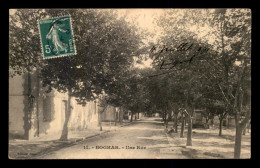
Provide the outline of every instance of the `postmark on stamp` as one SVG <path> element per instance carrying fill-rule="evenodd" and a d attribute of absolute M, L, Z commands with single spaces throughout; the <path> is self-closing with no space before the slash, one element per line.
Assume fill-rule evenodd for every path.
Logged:
<path fill-rule="evenodd" d="M 44 60 L 45 59 L 53 58 L 72 55 L 76 55 L 76 49 L 73 37 L 72 25 L 70 16 L 61 16 L 63 17 L 59 17 L 44 19 L 42 19 L 38 21 L 41 41 L 41 46 Z"/>

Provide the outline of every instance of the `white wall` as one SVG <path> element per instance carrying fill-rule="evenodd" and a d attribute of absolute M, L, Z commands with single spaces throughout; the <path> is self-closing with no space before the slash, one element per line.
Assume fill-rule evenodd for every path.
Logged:
<path fill-rule="evenodd" d="M 17 76 L 14 78 L 9 78 L 9 132 L 13 134 L 23 135 L 24 133 L 24 129 L 23 127 L 24 123 L 23 119 L 24 115 L 23 109 L 24 111 L 24 104 L 25 96 L 23 95 L 24 89 L 23 91 L 24 77 L 22 76 Z"/>
<path fill-rule="evenodd" d="M 37 96 L 37 75 L 33 74 L 35 75 L 31 75 L 31 79 L 32 93 L 35 97 L 31 121 L 32 125 L 29 133 L 30 139 L 38 138 L 37 135 L 39 126 L 39 136 L 60 136 L 63 128 L 63 124 L 65 120 L 65 105 L 63 101 L 68 99 L 67 93 L 60 93 L 54 90 L 50 93 L 46 94 L 44 90 L 41 86 L 41 82 L 39 83 L 40 93 L 38 98 Z M 25 107 L 28 105 L 27 100 L 27 74 L 19 76 L 15 76 L 14 78 L 9 78 L 9 132 L 13 134 L 18 134 L 22 136 L 24 135 L 24 111 L 29 110 Z M 76 100 L 72 97 L 72 106 L 73 106 L 71 118 L 69 122 L 69 130 L 81 130 L 93 128 L 97 128 L 98 122 L 98 106 L 93 102 L 88 102 L 85 108 L 77 104 Z M 51 110 L 52 119 L 49 121 L 44 121 L 44 112 L 43 101 L 46 96 L 52 100 L 49 103 Z"/>

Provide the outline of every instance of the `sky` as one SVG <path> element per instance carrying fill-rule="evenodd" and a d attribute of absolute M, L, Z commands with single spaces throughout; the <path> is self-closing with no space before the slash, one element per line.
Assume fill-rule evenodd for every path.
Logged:
<path fill-rule="evenodd" d="M 147 38 L 145 42 L 156 42 L 157 39 L 160 38 L 160 33 L 163 31 L 157 25 L 155 22 L 155 18 L 158 17 L 163 14 L 164 10 L 162 9 L 119 9 L 118 11 L 119 17 L 125 15 L 126 15 L 127 21 L 131 22 L 132 23 L 134 22 L 139 28 L 143 29 L 147 32 L 153 33 L 154 34 L 153 38 Z M 148 60 L 141 62 L 144 64 L 135 64 L 135 67 L 142 68 L 152 67 L 151 66 L 152 60 L 150 59 L 146 59 Z"/>

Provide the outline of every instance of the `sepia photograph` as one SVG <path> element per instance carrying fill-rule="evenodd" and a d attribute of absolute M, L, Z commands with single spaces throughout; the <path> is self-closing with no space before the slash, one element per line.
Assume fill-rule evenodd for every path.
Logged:
<path fill-rule="evenodd" d="M 8 158 L 12 160 L 53 159 L 251 159 L 251 27 L 252 11 L 247 8 L 170 8 L 166 9 L 160 8 L 114 8 L 109 9 L 95 8 L 36 8 L 9 9 L 9 60 L 8 141 Z"/>

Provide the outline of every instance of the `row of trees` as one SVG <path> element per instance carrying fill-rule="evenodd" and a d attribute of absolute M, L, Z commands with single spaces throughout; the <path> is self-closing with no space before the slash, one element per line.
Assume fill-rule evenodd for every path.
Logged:
<path fill-rule="evenodd" d="M 30 9 L 26 10 L 18 9 L 10 16 L 9 31 L 9 44 L 10 50 L 9 57 L 10 77 L 24 73 L 28 73 L 28 77 L 36 68 L 39 72 L 43 86 L 48 88 L 47 93 L 54 89 L 63 93 L 68 93 L 68 109 L 65 118 L 62 134 L 60 140 L 67 140 L 68 136 L 68 123 L 71 113 L 71 96 L 75 97 L 79 104 L 85 105 L 87 101 L 95 100 L 100 97 L 104 93 L 110 97 L 109 103 L 116 106 L 129 105 L 128 109 L 138 108 L 134 104 L 133 100 L 137 93 L 133 94 L 127 92 L 138 90 L 135 85 L 131 85 L 131 81 L 136 79 L 131 73 L 134 60 L 134 57 L 138 57 L 143 51 L 141 46 L 142 44 L 141 38 L 144 33 L 141 34 L 135 27 L 127 23 L 124 17 L 119 18 L 114 10 L 96 10 L 90 9 L 86 10 L 80 9 L 61 9 L 57 10 L 49 9 Z M 62 15 L 70 15 L 73 23 L 73 29 L 77 54 L 73 56 L 70 56 L 54 59 L 43 60 L 41 55 L 40 40 L 37 20 L 50 17 L 64 16 Z M 28 84 L 28 100 L 32 94 L 30 86 Z M 28 115 L 30 114 L 32 109 L 30 109 Z"/>
<path fill-rule="evenodd" d="M 234 157 L 239 159 L 241 151 L 241 142 L 242 132 L 245 128 L 251 117 L 251 112 L 250 108 L 251 104 L 251 85 L 250 87 L 251 77 L 251 14 L 249 10 L 243 9 L 218 9 L 214 10 L 174 10 L 165 12 L 165 15 L 157 20 L 157 24 L 162 27 L 163 35 L 156 44 L 152 44 L 150 56 L 153 60 L 154 73 L 148 77 L 147 84 L 149 92 L 151 107 L 156 107 L 156 111 L 162 114 L 165 124 L 167 125 L 167 116 L 171 117 L 172 112 L 177 120 L 178 112 L 181 112 L 182 124 L 181 137 L 183 137 L 184 117 L 188 123 L 187 146 L 192 145 L 192 120 L 195 108 L 206 109 L 208 117 L 218 115 L 220 122 L 220 130 L 219 134 L 222 135 L 221 128 L 223 120 L 227 115 L 231 115 L 235 117 L 236 129 L 234 152 Z M 176 121 L 175 119 L 175 130 L 177 131 Z"/>

